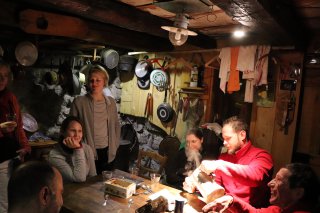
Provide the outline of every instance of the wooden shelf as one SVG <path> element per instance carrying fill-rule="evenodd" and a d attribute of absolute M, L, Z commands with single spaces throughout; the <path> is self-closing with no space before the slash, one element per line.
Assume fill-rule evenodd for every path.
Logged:
<path fill-rule="evenodd" d="M 203 95 L 205 93 L 205 89 L 200 87 L 189 87 L 185 88 L 181 88 L 179 91 L 179 93 L 188 94 L 192 94 Z"/>
<path fill-rule="evenodd" d="M 188 91 L 181 91 L 181 89 L 178 93 L 187 94 L 191 94 L 202 95 L 205 93 L 203 92 Z"/>

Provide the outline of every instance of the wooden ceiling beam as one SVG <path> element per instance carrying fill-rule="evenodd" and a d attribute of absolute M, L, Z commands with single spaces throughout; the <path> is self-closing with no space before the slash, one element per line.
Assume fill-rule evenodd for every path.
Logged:
<path fill-rule="evenodd" d="M 114 26 L 142 33 L 169 40 L 168 37 L 168 32 L 162 29 L 161 26 L 172 26 L 173 22 L 169 20 L 155 16 L 135 8 L 135 7 L 116 1 L 111 1 L 99 0 L 94 2 L 94 4 L 84 0 L 71 0 L 67 1 L 63 0 L 44 0 L 40 1 L 34 0 L 24 0 L 24 1 L 38 6 L 56 9 L 62 12 L 72 14 L 84 18 L 106 24 L 114 25 Z M 189 38 L 187 42 L 191 45 L 203 48 L 216 48 L 216 40 L 204 35 L 200 34 L 197 37 Z M 126 34 L 129 40 L 128 33 Z"/>
<path fill-rule="evenodd" d="M 112 46 L 116 46 L 127 49 L 137 50 L 137 46 L 142 50 L 153 50 L 161 51 L 174 49 L 168 39 L 161 38 L 139 32 L 131 31 L 125 29 L 107 25 L 95 22 L 85 21 L 79 18 L 63 15 L 28 9 L 27 10 L 21 11 L 19 16 L 21 29 L 28 33 L 38 35 L 47 35 L 73 38 L 90 42 L 99 43 Z"/>

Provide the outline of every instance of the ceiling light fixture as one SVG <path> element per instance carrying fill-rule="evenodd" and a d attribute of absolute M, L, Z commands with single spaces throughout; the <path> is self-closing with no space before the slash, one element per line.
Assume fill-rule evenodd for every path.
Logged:
<path fill-rule="evenodd" d="M 311 64 L 316 64 L 318 62 L 316 58 L 312 58 L 309 62 Z"/>
<path fill-rule="evenodd" d="M 245 34 L 244 30 L 240 29 L 241 30 L 236 30 L 233 32 L 233 36 L 236 38 L 242 38 L 246 35 Z"/>
<path fill-rule="evenodd" d="M 128 52 L 128 55 L 135 55 L 146 54 L 149 52 L 143 51 L 138 51 L 136 52 Z"/>
<path fill-rule="evenodd" d="M 182 45 L 187 41 L 189 35 L 190 36 L 195 36 L 198 34 L 195 32 L 191 31 L 187 29 L 189 22 L 187 14 L 181 13 L 180 13 L 176 15 L 174 23 L 174 26 L 161 26 L 161 28 L 167 31 L 169 31 L 169 39 L 173 45 L 177 46 L 181 46 Z"/>

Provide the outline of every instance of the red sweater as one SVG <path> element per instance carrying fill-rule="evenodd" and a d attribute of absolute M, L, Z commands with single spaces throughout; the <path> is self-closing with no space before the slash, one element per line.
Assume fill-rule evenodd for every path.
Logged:
<path fill-rule="evenodd" d="M 215 173 L 216 176 L 215 181 L 219 184 L 225 188 L 226 192 L 243 200 L 244 201 L 249 203 L 253 206 L 258 208 L 261 207 L 266 207 L 269 203 L 270 191 L 267 184 L 272 178 L 273 168 L 273 163 L 271 155 L 266 151 L 262 149 L 254 147 L 250 141 L 234 155 L 226 154 L 221 154 L 219 158 L 221 160 L 227 161 L 223 166 L 224 172 L 218 167 Z"/>
<path fill-rule="evenodd" d="M 0 137 L 6 136 L 11 137 L 16 137 L 20 144 L 21 148 L 25 149 L 26 151 L 31 152 L 31 148 L 29 144 L 23 128 L 22 118 L 19 105 L 16 96 L 11 92 L 6 89 L 2 91 L 0 91 L 0 123 L 6 122 L 6 114 L 11 113 L 16 113 L 16 117 L 17 127 L 15 132 L 3 134 L 0 130 Z"/>

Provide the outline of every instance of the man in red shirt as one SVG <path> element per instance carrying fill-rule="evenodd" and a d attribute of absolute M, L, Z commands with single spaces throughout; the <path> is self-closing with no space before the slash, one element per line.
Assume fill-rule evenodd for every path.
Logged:
<path fill-rule="evenodd" d="M 244 201 L 249 203 L 255 207 L 263 207 L 268 206 L 269 202 L 270 192 L 267 185 L 270 180 L 271 180 L 273 171 L 273 163 L 271 155 L 265 150 L 253 146 L 247 136 L 248 126 L 244 121 L 235 116 L 228 119 L 223 123 L 222 134 L 224 141 L 224 146 L 227 150 L 227 152 L 220 155 L 219 160 L 203 160 L 200 166 L 200 169 L 208 174 L 213 173 L 215 174 L 215 182 L 224 187 L 226 192 Z"/>

